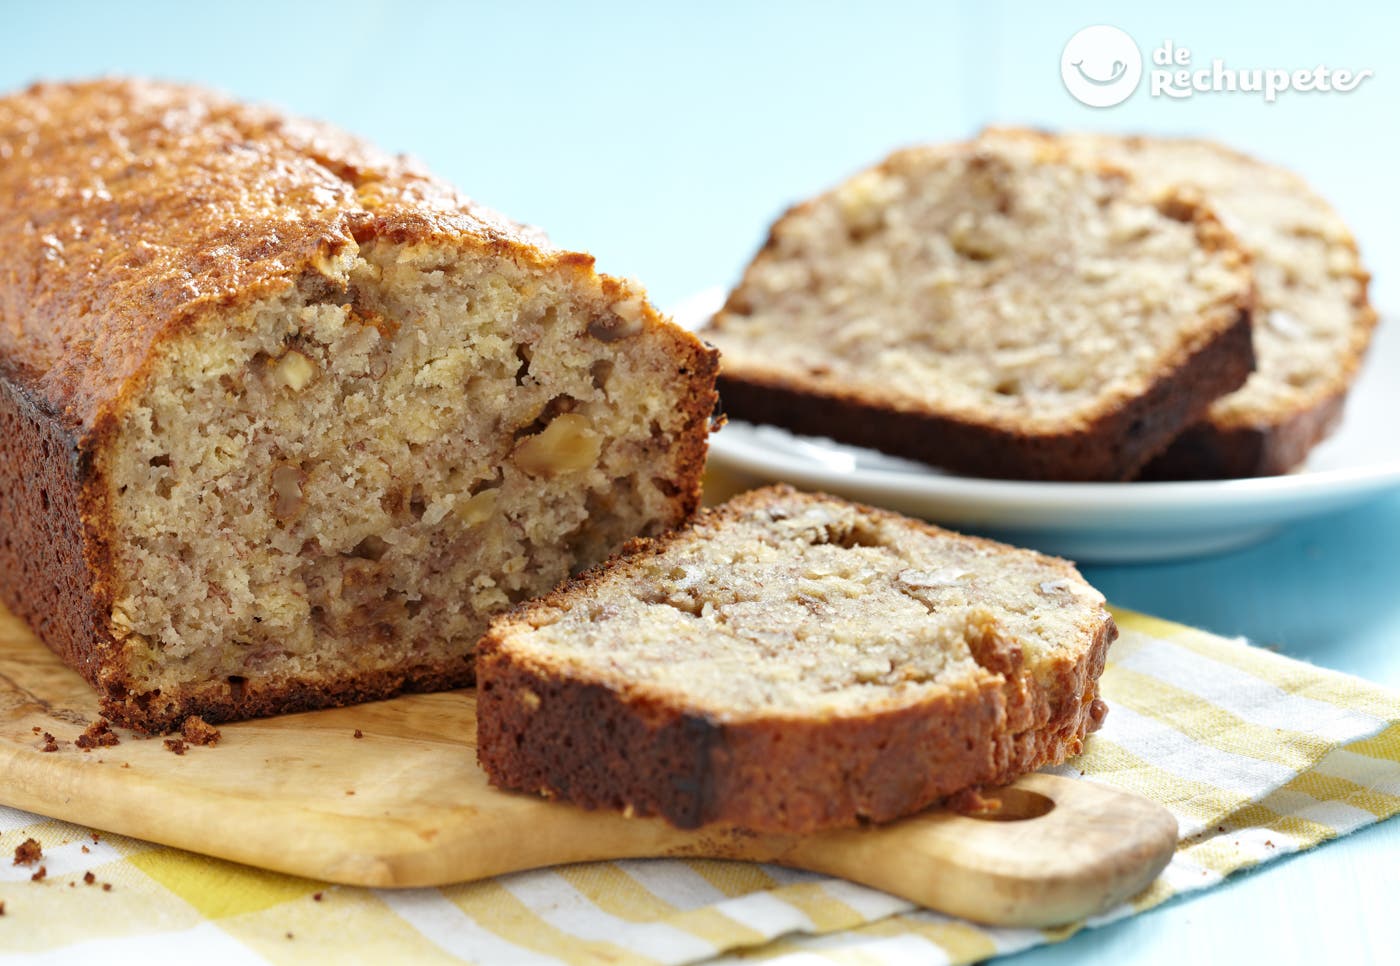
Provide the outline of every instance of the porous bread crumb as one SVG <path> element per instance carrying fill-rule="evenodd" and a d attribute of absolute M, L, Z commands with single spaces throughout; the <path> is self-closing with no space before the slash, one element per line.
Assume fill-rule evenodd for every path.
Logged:
<path fill-rule="evenodd" d="M 15 848 L 13 864 L 17 866 L 26 865 L 32 865 L 40 860 L 43 854 L 41 844 L 31 836 Z"/>
<path fill-rule="evenodd" d="M 212 746 L 218 743 L 221 738 L 221 732 L 216 728 L 210 725 L 199 716 L 192 716 L 184 721 L 181 728 L 182 737 L 188 744 L 204 746 Z"/>
<path fill-rule="evenodd" d="M 679 522 L 684 480 L 682 434 L 693 418 L 678 392 L 696 377 L 677 372 L 676 338 L 661 328 L 640 326 L 605 343 L 587 332 L 610 309 L 564 273 L 545 276 L 495 259 L 457 257 L 432 247 L 378 243 L 363 245 L 348 271 L 356 302 L 326 301 L 311 284 L 175 344 L 124 418 L 113 452 L 115 596 L 112 630 L 141 668 L 140 687 L 169 697 L 228 680 L 235 698 L 253 682 L 340 680 L 348 674 L 468 674 L 468 657 L 488 618 L 608 555 L 625 540 Z"/>
<path fill-rule="evenodd" d="M 1042 146 L 998 143 L 908 149 L 782 217 L 722 311 L 702 333 L 722 351 L 722 376 L 841 396 L 1017 433 L 1048 434 L 1089 426 L 1097 418 L 1142 396 L 1187 355 L 1230 327 L 1248 303 L 1249 277 L 1240 253 L 1219 229 L 1196 223 L 1194 206 L 1186 210 L 1150 196 L 1119 171 L 1077 163 Z"/>
<path fill-rule="evenodd" d="M 1366 301 L 1366 277 L 1352 235 L 1338 214 L 1294 173 L 1237 153 L 1210 141 L 1153 137 L 1129 138 L 1087 134 L 1066 134 L 1056 139 L 1081 153 L 1123 165 L 1158 191 L 1186 186 L 1203 194 L 1250 253 L 1258 307 L 1253 334 L 1257 367 L 1242 388 L 1219 399 L 1211 405 L 1207 418 L 1220 427 L 1270 425 L 1323 401 L 1344 388 L 1357 369 L 1376 318 Z"/>
<path fill-rule="evenodd" d="M 688 706 L 701 706 L 714 720 L 731 721 L 794 708 L 805 714 L 843 713 L 912 702 L 997 662 L 999 649 L 1013 646 L 1032 675 L 1055 668 L 1065 648 L 1082 646 L 1083 628 L 1103 613 L 1103 597 L 1076 574 L 1039 555 L 950 534 L 933 535 L 906 526 L 898 517 L 871 517 L 852 504 L 819 498 L 756 500 L 748 513 L 701 524 L 660 554 L 639 557 L 562 605 L 543 605 L 527 611 L 531 630 L 511 639 L 514 652 L 616 687 L 640 688 Z M 540 695 L 526 689 L 516 696 L 527 709 L 539 709 Z"/>

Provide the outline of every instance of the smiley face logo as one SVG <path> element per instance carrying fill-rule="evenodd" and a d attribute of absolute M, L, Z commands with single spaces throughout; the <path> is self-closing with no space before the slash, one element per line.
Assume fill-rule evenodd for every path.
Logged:
<path fill-rule="evenodd" d="M 1124 31 L 1108 25 L 1096 25 L 1079 30 L 1065 45 L 1061 58 L 1061 76 L 1066 88 L 1073 97 L 1085 105 L 1098 108 L 1114 106 L 1124 101 L 1137 89 L 1142 75 L 1142 55 L 1134 40 Z"/>

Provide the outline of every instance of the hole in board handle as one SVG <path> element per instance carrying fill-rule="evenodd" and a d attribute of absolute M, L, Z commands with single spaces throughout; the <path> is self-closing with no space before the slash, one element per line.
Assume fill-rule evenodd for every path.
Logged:
<path fill-rule="evenodd" d="M 1014 787 L 994 790 L 979 795 L 976 806 L 957 809 L 959 815 L 974 819 L 998 822 L 1024 821 L 1044 816 L 1055 808 L 1054 800 L 1040 793 Z"/>

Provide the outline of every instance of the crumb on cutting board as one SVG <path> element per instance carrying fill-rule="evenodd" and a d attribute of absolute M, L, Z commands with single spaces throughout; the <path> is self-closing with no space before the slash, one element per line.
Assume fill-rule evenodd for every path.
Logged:
<path fill-rule="evenodd" d="M 85 871 L 83 878 L 84 884 L 91 886 L 96 882 L 96 878 L 93 872 L 89 871 Z"/>
<path fill-rule="evenodd" d="M 46 865 L 41 864 L 37 870 L 31 876 L 31 880 L 36 882 L 41 881 L 47 877 L 47 870 Z"/>
<path fill-rule="evenodd" d="M 97 747 L 110 747 L 119 744 L 119 737 L 110 729 L 110 723 L 104 718 L 98 717 L 75 741 L 76 747 L 88 752 Z"/>
<path fill-rule="evenodd" d="M 166 738 L 163 745 L 170 751 L 177 755 L 184 755 L 188 747 L 186 743 L 180 738 Z"/>
<path fill-rule="evenodd" d="M 27 839 L 15 848 L 13 864 L 17 866 L 22 865 L 33 865 L 41 859 L 43 854 L 41 844 L 33 837 Z"/>
<path fill-rule="evenodd" d="M 44 743 L 41 747 L 42 752 L 50 753 L 59 751 L 59 746 L 55 737 L 52 733 L 43 732 L 42 739 Z"/>
<path fill-rule="evenodd" d="M 209 724 L 201 716 L 192 716 L 184 721 L 181 731 L 184 740 L 190 745 L 212 746 L 218 743 L 221 738 L 221 731 Z"/>

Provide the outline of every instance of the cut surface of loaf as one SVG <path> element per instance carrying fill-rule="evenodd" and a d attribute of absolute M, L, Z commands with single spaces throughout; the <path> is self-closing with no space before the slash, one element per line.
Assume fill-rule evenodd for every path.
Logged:
<path fill-rule="evenodd" d="M 1250 276 L 1238 244 L 1206 208 L 1187 197 L 1152 198 L 1119 169 L 1077 161 L 1053 142 L 1027 140 L 908 149 L 783 216 L 704 335 L 721 350 L 721 395 L 730 416 L 874 447 L 962 472 L 989 476 L 1054 479 L 1127 479 L 1204 411 L 1211 401 L 1242 384 L 1253 363 L 1249 328 Z"/>
<path fill-rule="evenodd" d="M 656 313 L 638 286 L 595 273 L 590 256 L 553 249 L 542 236 L 474 204 L 419 169 L 336 131 L 187 87 L 127 81 L 37 86 L 0 101 L 0 475 L 4 599 L 101 692 L 106 715 L 133 727 L 162 730 L 195 713 L 215 722 L 470 683 L 473 646 L 491 616 L 606 557 L 628 539 L 677 525 L 695 509 L 713 396 L 714 353 Z"/>
<path fill-rule="evenodd" d="M 800 832 L 899 818 L 972 786 L 1000 783 L 1075 754 L 1105 714 L 1096 684 L 1116 631 L 1101 596 L 1065 561 L 949 532 L 890 513 L 779 486 L 748 493 L 702 515 L 680 533 L 641 543 L 611 563 L 492 623 L 478 656 L 478 755 L 494 784 L 585 805 L 663 817 L 685 828 L 716 821 L 770 832 Z"/>
<path fill-rule="evenodd" d="M 1059 138 L 1075 152 L 1127 167 L 1146 183 L 1161 190 L 1192 190 L 1203 196 L 1250 253 L 1257 296 L 1253 336 L 1258 365 L 1242 388 L 1213 402 L 1204 420 L 1187 430 L 1145 468 L 1143 477 L 1161 479 L 1233 477 L 1280 474 L 1298 464 L 1339 421 L 1347 391 L 1359 368 L 1377 318 L 1367 299 L 1368 273 L 1363 268 L 1354 238 L 1335 211 L 1294 173 L 1204 140 L 1071 134 Z"/>

